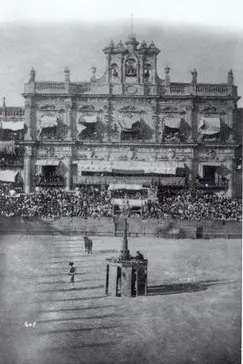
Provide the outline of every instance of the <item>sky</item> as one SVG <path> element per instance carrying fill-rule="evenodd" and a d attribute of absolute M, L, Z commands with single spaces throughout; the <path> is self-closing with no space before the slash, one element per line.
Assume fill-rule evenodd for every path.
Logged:
<path fill-rule="evenodd" d="M 233 68 L 235 79 L 235 83 L 239 88 L 239 95 L 243 95 L 243 0 L 220 1 L 216 0 L 193 1 L 189 0 L 125 0 L 118 2 L 111 0 L 91 0 L 87 1 L 79 0 L 38 0 L 0 0 L 0 96 L 6 96 L 7 106 L 23 106 L 23 98 L 21 94 L 24 84 L 28 80 L 31 67 L 35 67 L 37 73 L 36 80 L 47 80 L 60 81 L 64 79 L 63 69 L 66 65 L 71 69 L 71 81 L 86 81 L 90 79 L 92 65 L 97 66 L 97 76 L 101 76 L 106 69 L 105 58 L 102 49 L 113 39 L 116 43 L 121 39 L 125 41 L 131 29 L 131 14 L 133 14 L 133 28 L 137 38 L 140 42 L 144 39 L 149 43 L 152 39 L 161 51 L 158 57 L 158 75 L 163 78 L 164 68 L 167 63 L 171 69 L 171 79 L 175 82 L 189 82 L 191 78 L 191 70 L 196 68 L 198 72 L 198 82 L 222 83 L 226 82 L 228 69 Z M 241 99 L 239 105 L 243 106 Z"/>

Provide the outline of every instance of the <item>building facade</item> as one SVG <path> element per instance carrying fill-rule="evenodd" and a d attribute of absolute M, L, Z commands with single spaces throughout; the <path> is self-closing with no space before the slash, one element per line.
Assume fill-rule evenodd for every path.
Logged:
<path fill-rule="evenodd" d="M 92 68 L 92 75 L 89 82 L 71 82 L 69 69 L 65 68 L 63 82 L 40 82 L 36 80 L 35 69 L 31 70 L 29 82 L 24 87 L 26 131 L 24 135 L 24 141 L 19 143 L 24 147 L 24 189 L 27 194 L 37 186 L 59 186 L 69 190 L 83 184 L 137 183 L 147 185 L 155 181 L 159 188 L 188 186 L 191 190 L 201 189 L 217 191 L 227 196 L 237 196 L 234 186 L 239 174 L 239 168 L 241 136 L 239 136 L 239 121 L 237 103 L 239 99 L 231 69 L 226 76 L 225 84 L 207 84 L 198 82 L 197 71 L 193 69 L 189 83 L 178 83 L 171 80 L 169 67 L 165 67 L 163 79 L 157 75 L 157 58 L 160 51 L 152 41 L 149 45 L 144 41 L 140 44 L 132 35 L 126 42 L 112 43 L 103 49 L 106 59 L 106 71 L 101 78 L 96 78 L 96 67 Z"/>

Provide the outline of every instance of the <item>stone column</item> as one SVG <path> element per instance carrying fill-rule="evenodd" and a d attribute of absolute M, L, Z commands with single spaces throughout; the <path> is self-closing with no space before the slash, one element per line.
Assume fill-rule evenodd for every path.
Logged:
<path fill-rule="evenodd" d="M 33 122 L 32 117 L 33 119 L 33 108 L 34 102 L 33 97 L 27 97 L 25 101 L 25 123 L 27 127 L 27 131 L 25 134 L 24 139 L 27 140 L 32 140 L 33 138 L 32 128 Z"/>
<path fill-rule="evenodd" d="M 71 177 L 72 179 L 71 172 L 71 165 L 72 167 L 71 161 L 71 157 L 67 157 L 65 161 L 65 162 L 67 169 L 65 174 L 66 182 L 65 190 L 67 191 L 71 190 L 72 184 L 72 182 Z"/>
<path fill-rule="evenodd" d="M 186 113 L 187 121 L 187 122 L 191 129 L 191 133 L 188 138 L 187 140 L 188 142 L 192 142 L 196 140 L 196 133 L 197 121 L 194 114 L 194 105 L 192 104 L 188 105 L 186 107 L 187 115 Z"/>
<path fill-rule="evenodd" d="M 30 146 L 26 146 L 25 148 L 24 163 L 24 191 L 27 195 L 28 194 L 31 192 L 31 176 L 32 172 L 31 167 L 32 148 Z"/>
<path fill-rule="evenodd" d="M 194 193 L 196 190 L 196 177 L 198 173 L 199 162 L 198 151 L 197 147 L 194 147 L 193 150 L 192 167 L 191 185 L 191 188 Z"/>
<path fill-rule="evenodd" d="M 226 163 L 226 167 L 230 172 L 226 177 L 228 181 L 228 188 L 225 194 L 226 197 L 232 197 L 233 195 L 233 188 L 234 190 L 233 181 L 233 162 L 231 161 L 227 161 Z"/>
<path fill-rule="evenodd" d="M 67 140 L 71 140 L 72 138 L 72 100 L 70 99 L 65 102 L 66 118 L 66 124 L 68 128 L 66 139 Z"/>
<path fill-rule="evenodd" d="M 227 109 L 227 124 L 230 129 L 230 134 L 228 140 L 229 141 L 233 141 L 235 140 L 234 129 L 234 107 L 233 105 L 229 105 Z"/>

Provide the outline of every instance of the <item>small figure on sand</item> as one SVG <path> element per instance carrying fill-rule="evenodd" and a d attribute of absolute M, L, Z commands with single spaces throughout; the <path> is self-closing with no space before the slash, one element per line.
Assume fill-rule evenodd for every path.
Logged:
<path fill-rule="evenodd" d="M 70 277 L 70 281 L 71 289 L 74 289 L 74 278 L 76 271 L 75 267 L 74 266 L 74 262 L 71 262 L 69 263 L 70 269 L 68 274 L 72 277 Z"/>

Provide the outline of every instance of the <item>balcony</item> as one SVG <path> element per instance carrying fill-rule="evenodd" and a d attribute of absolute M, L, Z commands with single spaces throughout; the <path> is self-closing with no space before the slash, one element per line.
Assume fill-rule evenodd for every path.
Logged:
<path fill-rule="evenodd" d="M 119 184 L 124 184 L 122 183 L 129 184 L 140 184 L 150 186 L 152 178 L 153 177 L 141 176 L 80 176 L 76 177 L 73 177 L 73 184 L 76 185 L 82 184 L 93 185 L 100 185 Z"/>
<path fill-rule="evenodd" d="M 24 165 L 23 159 L 17 160 L 19 159 L 12 160 L 8 160 L 4 159 L 6 160 L 0 161 L 0 167 L 3 168 L 9 168 L 7 169 L 16 168 L 20 168 L 22 169 Z"/>
<path fill-rule="evenodd" d="M 196 183 L 196 188 L 200 189 L 211 190 L 226 190 L 228 187 L 228 180 L 220 180 L 216 182 L 212 182 L 205 180 L 201 179 L 203 180 L 197 180 Z"/>
<path fill-rule="evenodd" d="M 66 180 L 62 176 L 48 177 L 41 175 L 37 176 L 35 176 L 34 181 L 35 186 L 42 187 L 65 187 L 66 183 Z"/>

